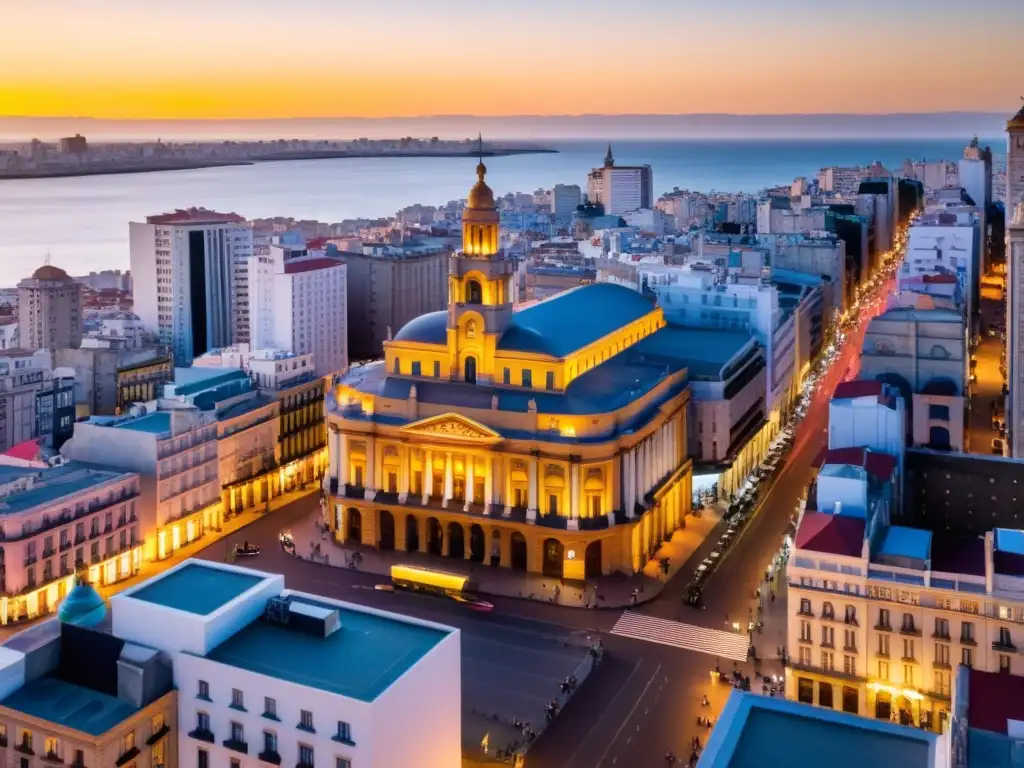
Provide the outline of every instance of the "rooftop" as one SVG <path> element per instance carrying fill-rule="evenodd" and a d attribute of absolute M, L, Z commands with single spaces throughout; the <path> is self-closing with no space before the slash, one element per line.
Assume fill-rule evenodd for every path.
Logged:
<path fill-rule="evenodd" d="M 234 223 L 245 223 L 245 218 L 235 213 L 222 213 L 199 207 L 194 207 L 186 209 L 177 209 L 173 212 L 150 216 L 146 218 L 146 223 L 156 225 L 195 224 Z"/>
<path fill-rule="evenodd" d="M 683 361 L 691 379 L 721 379 L 725 367 L 749 345 L 755 343 L 750 333 L 709 328 L 691 328 L 669 325 L 639 342 L 635 348 L 642 353 L 667 356 Z"/>
<path fill-rule="evenodd" d="M 969 672 L 968 685 L 968 721 L 971 728 L 1006 735 L 1008 731 L 1008 720 L 1024 721 L 1024 678 L 1015 675 L 987 672 L 972 668 Z"/>
<path fill-rule="evenodd" d="M 263 579 L 257 575 L 212 567 L 196 562 L 190 562 L 148 582 L 138 590 L 128 593 L 131 598 L 202 616 L 209 615 L 257 584 Z"/>
<path fill-rule="evenodd" d="M 339 610 L 341 628 L 325 638 L 303 633 L 258 618 L 208 654 L 207 659 L 289 682 L 368 702 L 372 701 L 448 635 L 444 630 L 315 600 L 301 600 L 293 595 L 292 600 Z"/>
<path fill-rule="evenodd" d="M 833 399 L 846 399 L 873 396 L 881 396 L 883 389 L 883 382 L 871 380 L 854 380 L 841 382 L 836 388 L 834 392 Z"/>
<path fill-rule="evenodd" d="M 700 768 L 804 768 L 821 762 L 825 754 L 830 768 L 860 768 L 866 765 L 897 765 L 903 768 L 931 768 L 935 763 L 938 746 L 936 734 L 774 697 L 765 697 L 749 693 L 732 692 L 700 759 Z"/>
<path fill-rule="evenodd" d="M 138 711 L 134 706 L 115 697 L 64 681 L 54 677 L 41 677 L 27 682 L 22 687 L 2 701 L 0 705 L 32 717 L 47 721 L 95 736 L 105 733 Z"/>
<path fill-rule="evenodd" d="M 345 266 L 344 262 L 337 259 L 324 257 L 320 258 L 303 259 L 289 262 L 285 264 L 285 274 L 294 274 Z"/>
<path fill-rule="evenodd" d="M 892 479 L 897 465 L 896 458 L 888 454 L 870 450 L 865 447 L 854 447 L 826 450 L 823 465 L 847 465 L 861 467 L 869 474 L 879 480 L 886 481 Z"/>
<path fill-rule="evenodd" d="M 795 548 L 800 549 L 850 557 L 858 557 L 862 556 L 865 528 L 865 518 L 805 510 L 796 537 Z"/>
<path fill-rule="evenodd" d="M 207 390 L 237 381 L 249 380 L 249 375 L 239 368 L 221 367 L 193 367 L 191 368 L 174 368 L 174 396 L 186 397 L 194 395 Z"/>
<path fill-rule="evenodd" d="M 162 434 L 171 432 L 171 414 L 166 411 L 160 411 L 141 416 L 127 419 L 112 425 L 117 428 L 145 432 L 153 434 Z"/>
<path fill-rule="evenodd" d="M 930 531 L 902 526 L 890 526 L 886 532 L 885 537 L 878 552 L 879 555 L 925 561 L 930 558 L 932 535 Z"/>
<path fill-rule="evenodd" d="M 28 489 L 14 492 L 0 499 L 0 515 L 10 515 L 50 504 L 59 499 L 85 492 L 111 482 L 127 477 L 129 473 L 115 470 L 107 471 L 89 467 L 75 460 L 52 468 L 38 468 L 4 467 L 4 472 L 0 476 L 0 483 L 6 483 L 30 475 L 35 475 L 34 484 Z"/>

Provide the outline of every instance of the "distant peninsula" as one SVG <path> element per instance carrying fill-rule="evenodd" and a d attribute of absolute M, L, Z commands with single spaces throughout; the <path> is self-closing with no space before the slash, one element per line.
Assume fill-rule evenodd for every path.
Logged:
<path fill-rule="evenodd" d="M 84 136 L 76 135 L 51 144 L 35 140 L 22 145 L 10 144 L 0 147 L 0 181 L 7 180 L 143 173 L 251 165 L 259 163 L 352 158 L 425 157 L 429 158 L 492 157 L 539 153 L 556 153 L 557 149 L 520 142 L 510 143 L 477 142 L 469 139 L 458 141 L 408 138 L 389 140 L 361 139 L 343 142 L 299 140 L 241 141 L 175 143 L 155 142 L 120 142 L 92 144 Z"/>

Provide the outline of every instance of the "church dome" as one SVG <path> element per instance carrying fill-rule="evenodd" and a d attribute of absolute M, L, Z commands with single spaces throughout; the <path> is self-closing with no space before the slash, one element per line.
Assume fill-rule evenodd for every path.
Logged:
<path fill-rule="evenodd" d="M 486 172 L 486 166 L 481 162 L 477 167 L 478 180 L 469 193 L 467 204 L 467 208 L 474 210 L 494 210 L 495 204 L 493 192 L 484 180 Z"/>
<path fill-rule="evenodd" d="M 51 280 L 70 279 L 68 274 L 62 269 L 48 264 L 38 268 L 33 274 L 33 279 L 46 280 Z"/>
<path fill-rule="evenodd" d="M 447 344 L 447 334 L 448 314 L 447 310 L 441 310 L 416 317 L 404 325 L 394 337 L 394 341 L 406 341 L 430 344 Z"/>
<path fill-rule="evenodd" d="M 58 615 L 61 622 L 78 626 L 91 627 L 97 625 L 105 618 L 107 609 L 104 600 L 92 586 L 80 578 L 76 578 L 76 585 L 63 601 L 59 607 Z"/>

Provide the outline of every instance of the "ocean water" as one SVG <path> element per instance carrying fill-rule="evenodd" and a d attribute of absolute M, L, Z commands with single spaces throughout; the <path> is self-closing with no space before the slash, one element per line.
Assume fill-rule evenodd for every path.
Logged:
<path fill-rule="evenodd" d="M 358 158 L 288 162 L 170 172 L 0 182 L 0 286 L 13 285 L 50 257 L 52 263 L 75 275 L 103 269 L 125 269 L 129 267 L 128 222 L 177 208 L 201 206 L 251 217 L 284 216 L 333 222 L 348 218 L 389 216 L 410 203 L 439 204 L 465 196 L 474 179 L 475 158 Z M 965 142 L 945 140 L 643 141 L 612 141 L 616 161 L 621 164 L 651 164 L 656 196 L 676 187 L 704 191 L 750 192 L 815 174 L 824 165 L 867 165 L 876 160 L 897 171 L 905 159 L 959 159 Z M 584 189 L 587 172 L 602 162 L 607 144 L 594 141 L 551 142 L 558 153 L 487 159 L 488 181 L 496 193 L 527 192 L 561 183 L 578 183 Z M 998 156 L 1006 153 L 1001 139 L 988 142 Z"/>

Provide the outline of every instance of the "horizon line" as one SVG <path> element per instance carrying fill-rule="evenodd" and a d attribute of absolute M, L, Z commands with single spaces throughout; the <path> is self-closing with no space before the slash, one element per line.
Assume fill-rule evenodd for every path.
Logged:
<path fill-rule="evenodd" d="M 995 110 L 938 110 L 933 111 L 875 112 L 817 112 L 761 113 L 700 112 L 686 113 L 634 112 L 620 113 L 504 114 L 500 115 L 448 114 L 395 115 L 383 116 L 326 116 L 322 115 L 267 117 L 103 117 L 85 115 L 44 115 L 0 114 L 0 120 L 79 120 L 121 122 L 240 122 L 360 120 L 365 121 L 458 119 L 491 120 L 530 119 L 640 118 L 814 118 L 825 117 L 854 118 L 931 117 L 984 116 L 1001 117 L 1008 120 L 1013 114 Z"/>

